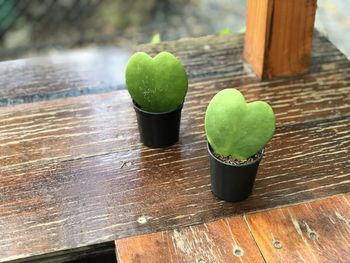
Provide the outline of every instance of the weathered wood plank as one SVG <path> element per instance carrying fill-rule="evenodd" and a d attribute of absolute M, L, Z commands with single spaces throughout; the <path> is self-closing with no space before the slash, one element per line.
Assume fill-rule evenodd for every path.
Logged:
<path fill-rule="evenodd" d="M 239 78 L 243 82 L 261 82 L 255 76 L 247 70 L 244 63 L 243 52 L 244 34 L 232 34 L 234 35 L 220 37 L 210 36 L 199 38 L 194 41 L 191 39 L 182 39 L 178 41 L 162 42 L 156 45 L 147 44 L 136 47 L 134 51 L 145 51 L 151 54 L 155 54 L 163 50 L 168 50 L 174 53 L 185 65 L 189 76 L 192 83 L 198 81 L 202 81 L 207 79 L 220 78 L 224 77 Z M 310 72 L 318 72 L 322 69 L 323 70 L 331 69 L 335 64 L 340 65 L 344 63 L 348 64 L 349 62 L 343 54 L 331 43 L 317 32 L 315 31 L 312 45 L 312 54 L 310 68 Z"/>
<path fill-rule="evenodd" d="M 167 231 L 122 239 L 115 241 L 117 252 L 118 262 L 202 262 L 246 262 L 264 262 L 254 242 L 256 242 L 266 262 L 348 262 L 348 256 L 350 249 L 350 195 L 348 194 L 305 203 L 297 205 L 245 215 L 246 220 L 252 235 L 250 236 L 247 227 L 241 217 L 231 217 L 208 223 Z"/>
<path fill-rule="evenodd" d="M 319 197 L 347 192 L 350 188 L 348 151 L 350 144 L 349 116 L 331 120 L 292 124 L 279 127 L 262 163 L 253 194 L 247 201 L 235 204 L 226 203 L 214 197 L 210 191 L 209 169 L 205 145 L 204 134 L 200 127 L 194 129 L 194 119 L 202 120 L 203 113 L 191 116 L 189 108 L 185 108 L 181 140 L 179 144 L 166 150 L 155 150 L 146 148 L 137 143 L 135 122 L 130 129 L 122 132 L 122 136 L 132 132 L 134 137 L 117 138 L 118 133 L 103 126 L 107 122 L 116 125 L 120 123 L 115 114 L 108 122 L 98 114 L 93 118 L 100 130 L 99 132 L 80 131 L 90 139 L 90 144 L 73 137 L 80 132 L 66 130 L 66 137 L 72 136 L 67 145 L 61 149 L 62 155 L 55 148 L 60 149 L 59 139 L 65 135 L 54 136 L 48 143 L 39 144 L 31 148 L 44 152 L 35 160 L 30 162 L 30 147 L 22 149 L 21 163 L 11 164 L 2 163 L 0 182 L 0 231 L 2 235 L 0 245 L 3 259 L 33 255 L 98 243 L 136 234 L 146 233 L 199 223 L 225 216 L 308 200 Z M 143 216 L 151 217 L 146 224 L 139 224 L 138 219 Z M 106 106 L 100 111 L 97 105 L 94 111 L 109 114 Z M 73 111 L 67 117 L 76 115 L 79 120 L 85 118 Z M 98 146 L 97 138 L 100 138 L 102 145 Z M 130 142 L 130 146 L 124 145 L 125 140 Z M 46 155 L 47 148 L 52 148 Z M 125 166 L 120 165 L 125 160 Z"/>
<path fill-rule="evenodd" d="M 75 263 L 93 263 L 97 262 L 110 263 L 116 263 L 115 246 L 113 241 L 99 244 L 93 244 L 89 246 L 83 246 L 78 248 L 65 250 L 61 250 L 41 255 L 20 258 L 16 257 L 18 259 L 10 260 L 5 262 L 18 263 L 60 263 L 64 262 Z"/>
<path fill-rule="evenodd" d="M 103 49 L 92 48 L 63 52 L 46 57 L 42 57 L 2 62 L 0 62 L 0 106 L 51 99 L 75 96 L 92 93 L 98 93 L 125 88 L 124 77 L 125 66 L 130 55 L 130 51 L 114 48 L 107 47 Z"/>
<path fill-rule="evenodd" d="M 140 234 L 171 229 L 209 221 L 225 216 L 299 202 L 349 191 L 350 181 L 349 177 L 350 95 L 350 63 L 333 48 L 320 46 L 320 55 L 310 74 L 292 78 L 260 82 L 251 74 L 244 71 L 242 61 L 238 61 L 236 70 L 229 63 L 234 55 L 229 54 L 226 62 L 219 63 L 209 51 L 220 54 L 220 46 L 227 47 L 222 37 L 216 46 L 200 55 L 197 47 L 204 44 L 202 39 L 185 41 L 188 46 L 191 42 L 195 51 L 180 51 L 175 43 L 162 43 L 170 52 L 173 45 L 177 52 L 188 52 L 187 69 L 194 60 L 191 85 L 183 111 L 180 143 L 166 150 L 144 148 L 138 141 L 136 122 L 130 100 L 125 90 L 113 92 L 0 108 L 0 262 L 76 248 Z M 276 135 L 271 143 L 263 160 L 253 195 L 245 202 L 230 204 L 219 200 L 211 194 L 203 121 L 206 106 L 213 95 L 221 89 L 230 86 L 238 87 L 249 100 L 263 99 L 269 101 L 276 111 L 278 127 Z M 199 67 L 203 58 L 208 63 L 214 63 L 206 71 Z M 148 218 L 147 223 L 141 225 L 137 220 L 144 216 Z M 150 48 L 152 52 L 161 47 L 156 45 L 154 49 Z"/>
<path fill-rule="evenodd" d="M 34 105 L 22 105 L 0 109 L 0 163 L 3 169 L 10 167 L 16 168 L 18 164 L 27 165 L 40 161 L 68 160 L 112 153 L 124 148 L 131 149 L 139 146 L 136 123 L 130 99 L 126 91 L 120 91 L 112 93 L 39 103 Z M 270 102 L 276 113 L 278 126 L 292 125 L 298 123 L 321 121 L 325 119 L 336 119 L 350 117 L 350 67 L 342 69 L 342 73 L 329 72 L 312 75 L 306 75 L 297 79 L 283 79 L 269 83 L 241 83 L 239 79 L 225 78 L 191 84 L 188 96 L 184 107 L 182 123 L 183 129 L 182 136 L 186 143 L 204 139 L 203 126 L 203 120 L 206 107 L 210 100 L 221 88 L 233 86 L 238 87 L 245 95 L 248 100 L 262 99 Z"/>
<path fill-rule="evenodd" d="M 284 208 L 275 209 L 247 215 L 246 218 L 254 238 L 267 262 L 349 262 L 350 246 L 350 195 L 344 195 Z"/>
<path fill-rule="evenodd" d="M 169 262 L 188 263 L 196 262 L 200 263 L 211 262 L 219 263 L 236 262 L 247 262 L 258 263 L 264 261 L 254 241 L 250 235 L 249 231 L 242 217 L 233 217 L 204 224 L 178 229 L 118 240 L 115 242 L 117 251 L 118 263 L 135 263 L 139 262 L 146 263 L 158 263 Z"/>
<path fill-rule="evenodd" d="M 45 58 L 25 59 L 0 63 L 0 106 L 80 95 L 82 94 L 99 93 L 124 88 L 124 68 L 129 55 L 128 51 L 110 48 L 70 52 Z M 252 74 L 246 71 L 243 63 L 243 47 L 244 35 L 240 34 L 224 37 L 209 36 L 196 39 L 183 39 L 179 41 L 163 42 L 156 45 L 141 45 L 135 49 L 140 50 L 154 54 L 164 50 L 168 50 L 178 56 L 185 65 L 187 72 L 192 83 L 205 80 L 218 79 L 228 77 L 242 83 L 255 83 L 259 81 Z M 311 72 L 335 70 L 342 67 L 343 63 L 349 63 L 343 54 L 332 45 L 327 39 L 316 34 L 313 43 L 313 51 L 311 67 Z"/>

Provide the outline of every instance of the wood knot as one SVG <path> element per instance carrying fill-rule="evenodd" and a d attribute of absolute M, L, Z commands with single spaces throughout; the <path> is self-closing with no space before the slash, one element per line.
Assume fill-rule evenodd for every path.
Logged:
<path fill-rule="evenodd" d="M 207 262 L 203 259 L 202 258 L 198 259 L 197 263 L 205 263 Z"/>

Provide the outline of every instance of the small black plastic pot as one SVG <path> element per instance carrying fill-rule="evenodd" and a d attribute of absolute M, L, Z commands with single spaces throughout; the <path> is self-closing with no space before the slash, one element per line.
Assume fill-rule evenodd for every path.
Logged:
<path fill-rule="evenodd" d="M 170 146 L 176 143 L 179 139 L 179 133 L 181 116 L 181 112 L 183 105 L 182 103 L 180 107 L 172 111 L 159 113 L 153 112 L 149 112 L 142 109 L 133 101 L 134 109 L 136 113 L 137 121 L 140 135 L 140 139 L 143 144 L 149 147 L 154 148 L 162 148 Z"/>
<path fill-rule="evenodd" d="M 236 165 L 226 163 L 218 159 L 213 153 L 213 151 L 209 143 L 207 143 L 207 147 L 210 158 L 211 187 L 214 194 L 221 199 L 232 202 L 241 201 L 249 197 L 252 192 L 255 180 L 259 165 L 264 153 L 264 149 L 262 153 L 259 158 L 248 164 Z"/>

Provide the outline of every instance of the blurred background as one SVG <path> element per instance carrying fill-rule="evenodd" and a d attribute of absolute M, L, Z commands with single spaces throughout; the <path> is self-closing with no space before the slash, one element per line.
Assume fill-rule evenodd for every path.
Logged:
<path fill-rule="evenodd" d="M 228 34 L 234 32 L 243 32 L 245 24 L 245 13 L 246 1 L 240 0 L 0 0 L 0 60 L 4 60 L 41 55 L 46 53 L 75 48 L 102 45 L 110 45 L 122 47 L 129 47 L 135 44 L 162 40 L 174 40 L 186 37 L 196 37 L 211 34 Z M 344 53 L 350 58 L 350 0 L 318 0 L 318 7 L 316 23 L 317 29 L 327 36 Z"/>

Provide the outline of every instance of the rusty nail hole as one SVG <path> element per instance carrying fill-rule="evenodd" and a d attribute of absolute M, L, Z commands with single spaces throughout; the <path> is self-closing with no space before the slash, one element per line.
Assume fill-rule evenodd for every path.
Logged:
<path fill-rule="evenodd" d="M 309 234 L 309 237 L 313 240 L 317 240 L 317 234 L 313 231 L 312 230 Z"/>
<path fill-rule="evenodd" d="M 282 247 L 282 245 L 280 241 L 279 240 L 275 240 L 273 243 L 273 246 L 277 249 L 281 249 Z"/>
<path fill-rule="evenodd" d="M 239 248 L 235 248 L 234 251 L 234 255 L 239 257 L 243 256 L 243 252 L 241 248 L 237 247 Z"/>
<path fill-rule="evenodd" d="M 147 223 L 147 218 L 144 216 L 142 216 L 138 218 L 137 221 L 139 224 L 143 224 Z"/>

